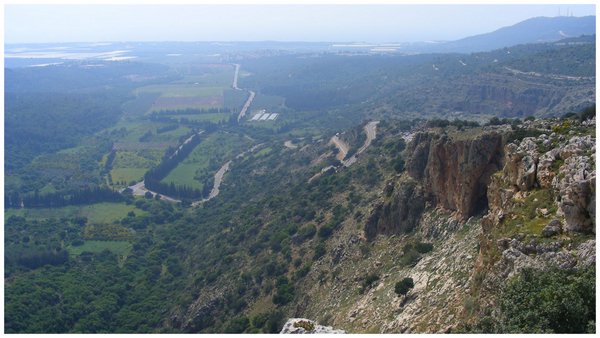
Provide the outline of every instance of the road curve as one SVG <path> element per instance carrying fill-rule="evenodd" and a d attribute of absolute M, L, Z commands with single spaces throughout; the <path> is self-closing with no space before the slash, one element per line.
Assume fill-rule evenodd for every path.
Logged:
<path fill-rule="evenodd" d="M 345 158 L 349 150 L 349 145 L 347 144 L 343 141 L 336 135 L 331 138 L 331 142 L 339 149 L 338 153 L 335 157 L 341 162 L 343 162 L 344 158 Z"/>
<path fill-rule="evenodd" d="M 353 156 L 343 162 L 344 166 L 348 167 L 357 161 L 357 157 L 369 147 L 372 142 L 376 137 L 376 127 L 379 121 L 371 121 L 364 126 L 364 130 L 366 134 L 366 138 L 364 143 Z"/>

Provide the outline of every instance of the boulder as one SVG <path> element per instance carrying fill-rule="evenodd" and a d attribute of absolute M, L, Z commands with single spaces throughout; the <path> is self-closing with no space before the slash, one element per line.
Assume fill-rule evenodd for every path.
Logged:
<path fill-rule="evenodd" d="M 561 222 L 556 219 L 554 219 L 548 223 L 542 230 L 542 236 L 545 237 L 550 237 L 560 233 L 561 227 Z"/>
<path fill-rule="evenodd" d="M 535 187 L 536 181 L 537 165 L 539 158 L 538 148 L 534 138 L 528 137 L 522 140 L 518 146 L 514 143 L 510 143 L 505 146 L 505 153 L 503 173 L 510 185 L 520 191 L 528 191 Z"/>
<path fill-rule="evenodd" d="M 577 261 L 578 259 L 577 267 L 583 268 L 595 266 L 595 257 L 596 251 L 595 244 L 595 240 L 592 239 L 580 244 L 577 248 Z"/>
<path fill-rule="evenodd" d="M 540 156 L 537 167 L 537 181 L 541 188 L 550 188 L 552 185 L 552 181 L 555 175 L 554 171 L 552 170 L 552 166 L 556 161 L 560 159 L 559 154 L 559 148 L 555 148 Z"/>
<path fill-rule="evenodd" d="M 330 326 L 324 326 L 320 325 L 316 322 L 309 319 L 301 318 L 290 318 L 284 325 L 280 333 L 281 334 L 343 334 L 347 333 L 343 330 L 334 329 Z"/>

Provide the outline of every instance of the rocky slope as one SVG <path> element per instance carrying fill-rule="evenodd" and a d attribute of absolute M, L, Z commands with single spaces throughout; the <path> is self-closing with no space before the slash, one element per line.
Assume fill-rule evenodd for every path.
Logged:
<path fill-rule="evenodd" d="M 595 266 L 595 120 L 580 123 L 575 120 L 542 120 L 526 122 L 516 127 L 504 126 L 479 128 L 460 132 L 435 129 L 416 133 L 404 152 L 406 171 L 388 182 L 365 222 L 364 232 L 344 228 L 333 240 L 328 254 L 314 264 L 303 289 L 304 301 L 296 309 L 296 314 L 320 320 L 348 332 L 450 332 L 464 329 L 465 325 L 496 311 L 499 293 L 509 281 L 527 268 L 542 270 L 553 268 L 571 271 Z M 414 288 L 405 296 L 398 296 L 394 291 L 394 284 L 406 276 L 414 279 Z M 430 244 L 433 250 L 416 253 L 413 248 Z"/>
<path fill-rule="evenodd" d="M 290 318 L 284 325 L 281 334 L 342 334 L 346 332 L 342 330 L 336 330 L 329 326 L 324 326 L 320 325 L 316 322 L 308 319 L 302 318 Z"/>

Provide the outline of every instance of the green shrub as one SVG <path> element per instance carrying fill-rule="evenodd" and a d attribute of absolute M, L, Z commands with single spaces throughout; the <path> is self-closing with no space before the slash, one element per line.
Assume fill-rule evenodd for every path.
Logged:
<path fill-rule="evenodd" d="M 366 275 L 364 279 L 361 287 L 360 292 L 362 294 L 366 291 L 372 288 L 373 284 L 380 279 L 379 275 L 375 274 L 370 274 Z"/>
<path fill-rule="evenodd" d="M 410 242 L 404 246 L 403 251 L 403 255 L 400 257 L 399 262 L 401 266 L 413 266 L 417 264 L 421 257 L 421 255 L 418 250 L 417 252 L 416 245 Z"/>
<path fill-rule="evenodd" d="M 302 241 L 310 239 L 315 235 L 317 231 L 315 225 L 311 223 L 308 224 L 300 228 L 297 235 L 301 238 Z"/>
<path fill-rule="evenodd" d="M 412 278 L 408 277 L 406 277 L 400 281 L 395 284 L 395 293 L 398 295 L 406 295 L 409 291 L 411 289 L 414 287 L 414 283 Z"/>
<path fill-rule="evenodd" d="M 312 331 L 315 329 L 315 325 L 312 323 L 308 321 L 297 321 L 299 322 L 295 322 L 293 326 L 297 328 L 303 328 L 308 332 Z"/>
<path fill-rule="evenodd" d="M 238 316 L 229 321 L 225 329 L 225 333 L 243 333 L 249 326 L 249 321 L 247 317 L 243 316 Z"/>
<path fill-rule="evenodd" d="M 315 261 L 317 260 L 325 254 L 326 252 L 325 244 L 323 242 L 319 242 L 316 247 L 315 246 L 313 260 Z"/>
<path fill-rule="evenodd" d="M 423 254 L 432 251 L 433 247 L 433 244 L 429 243 L 421 242 L 417 242 L 414 247 L 416 251 Z"/>
<path fill-rule="evenodd" d="M 503 332 L 536 333 L 586 333 L 588 329 L 595 328 L 595 268 L 573 274 L 567 271 L 558 270 L 546 271 L 524 270 L 520 276 L 509 282 L 507 286 L 501 295 L 500 304 L 501 315 L 499 320 L 498 331 Z"/>
<path fill-rule="evenodd" d="M 332 235 L 333 231 L 333 227 L 329 223 L 324 225 L 319 229 L 318 234 L 318 236 L 325 239 L 330 237 Z"/>

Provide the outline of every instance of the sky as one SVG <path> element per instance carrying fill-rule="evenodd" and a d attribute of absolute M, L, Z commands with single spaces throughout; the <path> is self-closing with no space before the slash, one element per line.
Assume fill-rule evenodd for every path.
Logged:
<path fill-rule="evenodd" d="M 377 43 L 426 41 L 431 40 L 454 40 L 473 35 L 489 32 L 505 26 L 509 26 L 532 17 L 566 15 L 568 10 L 574 16 L 595 15 L 595 5 L 210 5 L 6 5 L 4 9 L 5 19 L 5 43 L 99 42 L 104 41 L 262 41 L 266 40 L 287 41 L 323 41 L 350 42 L 360 41 Z"/>

